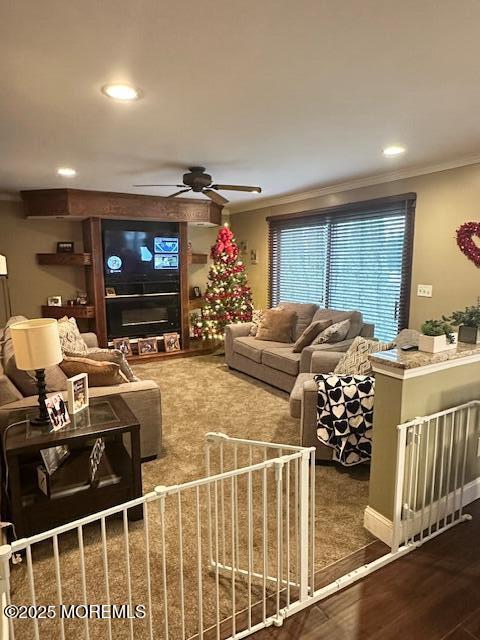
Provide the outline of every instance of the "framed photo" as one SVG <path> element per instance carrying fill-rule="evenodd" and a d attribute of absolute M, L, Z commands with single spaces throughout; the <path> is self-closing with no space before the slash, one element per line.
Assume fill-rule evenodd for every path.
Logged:
<path fill-rule="evenodd" d="M 129 338 L 127 337 L 125 338 L 117 338 L 113 339 L 113 348 L 119 350 L 123 353 L 125 357 L 132 356 L 132 349 Z"/>
<path fill-rule="evenodd" d="M 48 297 L 47 302 L 48 306 L 56 306 L 61 307 L 62 305 L 62 297 L 60 296 L 52 296 Z"/>
<path fill-rule="evenodd" d="M 70 418 L 66 404 L 61 393 L 56 393 L 46 399 L 45 403 L 53 429 L 55 431 L 64 427 L 70 423 Z"/>
<path fill-rule="evenodd" d="M 144 356 L 149 355 L 154 353 L 158 353 L 158 345 L 156 337 L 151 337 L 149 338 L 139 338 L 137 343 L 138 347 L 138 356 Z"/>
<path fill-rule="evenodd" d="M 69 448 L 65 445 L 61 445 L 40 450 L 43 464 L 49 476 L 53 474 L 59 467 L 69 455 Z"/>
<path fill-rule="evenodd" d="M 98 468 L 101 462 L 105 448 L 105 442 L 103 438 L 97 438 L 90 454 L 89 459 L 89 480 L 91 485 L 96 484 L 98 480 L 97 475 Z"/>
<path fill-rule="evenodd" d="M 74 242 L 57 242 L 57 253 L 73 253 L 74 251 Z"/>
<path fill-rule="evenodd" d="M 251 249 L 250 252 L 250 260 L 251 264 L 258 264 L 258 253 L 256 249 Z"/>
<path fill-rule="evenodd" d="M 202 296 L 201 290 L 200 287 L 196 286 L 192 287 L 192 293 L 191 297 L 194 298 L 201 298 Z"/>
<path fill-rule="evenodd" d="M 71 414 L 74 414 L 88 407 L 89 402 L 88 379 L 87 374 L 83 373 L 72 377 L 67 380 L 68 404 Z"/>
<path fill-rule="evenodd" d="M 165 333 L 163 336 L 165 348 L 165 352 L 172 352 L 181 350 L 180 341 L 180 337 L 178 333 Z"/>
<path fill-rule="evenodd" d="M 114 287 L 106 287 L 105 291 L 107 297 L 112 297 L 116 296 L 116 291 Z"/>
<path fill-rule="evenodd" d="M 77 291 L 77 300 L 76 298 L 77 304 L 83 305 L 87 305 L 88 299 L 87 293 L 82 291 Z"/>

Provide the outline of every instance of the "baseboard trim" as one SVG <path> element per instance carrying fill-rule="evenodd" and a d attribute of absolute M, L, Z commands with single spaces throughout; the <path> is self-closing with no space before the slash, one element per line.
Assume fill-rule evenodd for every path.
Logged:
<path fill-rule="evenodd" d="M 391 546 L 393 541 L 393 522 L 382 514 L 371 507 L 367 506 L 364 512 L 364 527 L 377 538 L 389 546 Z M 450 493 L 447 497 L 438 502 L 434 502 L 430 511 L 431 516 L 430 521 L 426 521 L 426 526 L 436 522 L 437 507 L 439 509 L 443 520 L 443 513 L 451 514 L 453 510 L 454 498 L 454 494 Z M 480 477 L 465 485 L 462 502 L 462 508 L 480 498 Z M 409 534 L 413 530 L 414 534 L 419 533 L 421 528 L 421 513 L 417 511 L 414 515 L 413 524 L 410 522 L 410 527 Z M 458 510 L 459 504 L 459 499 L 456 495 L 456 507 Z"/>

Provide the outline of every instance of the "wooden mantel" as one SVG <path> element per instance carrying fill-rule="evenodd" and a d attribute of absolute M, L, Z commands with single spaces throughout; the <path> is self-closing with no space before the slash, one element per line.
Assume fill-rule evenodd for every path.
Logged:
<path fill-rule="evenodd" d="M 220 225 L 222 207 L 208 200 L 177 198 L 173 199 L 157 196 L 73 189 L 46 189 L 21 191 L 21 195 L 25 206 L 27 217 L 36 218 L 40 217 L 47 218 L 52 217 L 73 219 L 102 218 L 159 220 L 177 222 L 200 222 Z"/>

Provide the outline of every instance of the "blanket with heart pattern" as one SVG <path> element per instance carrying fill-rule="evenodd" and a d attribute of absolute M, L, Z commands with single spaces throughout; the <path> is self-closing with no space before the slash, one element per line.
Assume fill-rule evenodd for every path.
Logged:
<path fill-rule="evenodd" d="M 317 403 L 317 437 L 324 444 L 334 449 L 333 459 L 345 466 L 350 466 L 369 461 L 371 456 L 375 379 L 371 376 L 349 375 L 339 376 L 332 374 L 320 374 L 315 376 L 318 390 Z"/>

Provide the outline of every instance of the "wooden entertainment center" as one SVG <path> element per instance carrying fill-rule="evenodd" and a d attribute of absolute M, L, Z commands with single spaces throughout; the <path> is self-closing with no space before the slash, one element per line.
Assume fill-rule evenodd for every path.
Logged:
<path fill-rule="evenodd" d="M 190 345 L 189 330 L 189 306 L 188 263 L 205 263 L 208 257 L 203 254 L 188 254 L 188 223 L 200 223 L 210 225 L 221 225 L 222 207 L 210 201 L 193 199 L 172 199 L 154 196 L 69 189 L 46 189 L 20 192 L 25 205 L 27 218 L 52 218 L 77 220 L 82 224 L 83 236 L 83 253 L 65 253 L 37 254 L 37 262 L 43 265 L 76 265 L 85 269 L 87 291 L 89 304 L 70 307 L 52 307 L 42 308 L 42 312 L 60 317 L 67 315 L 88 320 L 91 328 L 97 335 L 100 346 L 106 347 L 108 343 L 106 292 L 102 235 L 102 220 L 117 220 L 130 221 L 136 224 L 140 221 L 178 224 L 179 247 L 178 251 L 179 275 L 180 320 L 181 350 L 177 355 L 189 355 L 199 351 L 199 345 Z M 167 356 L 163 351 L 158 357 Z"/>

